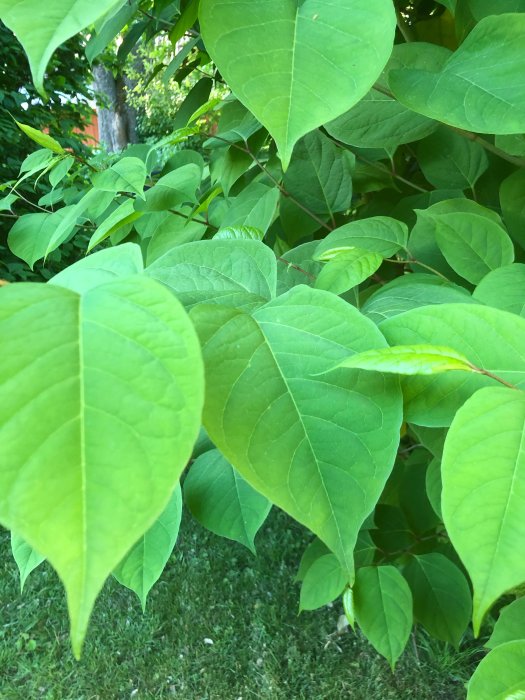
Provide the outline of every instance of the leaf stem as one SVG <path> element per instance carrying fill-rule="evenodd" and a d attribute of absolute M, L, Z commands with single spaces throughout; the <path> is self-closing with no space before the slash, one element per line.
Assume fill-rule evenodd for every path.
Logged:
<path fill-rule="evenodd" d="M 473 371 L 480 374 L 488 377 L 498 382 L 504 386 L 511 389 L 520 391 L 521 389 L 515 385 L 506 381 L 502 378 L 487 370 L 478 367 L 474 365 L 471 365 Z"/>
<path fill-rule="evenodd" d="M 417 265 L 426 269 L 448 282 L 452 282 L 446 276 L 434 268 L 414 258 L 412 258 L 405 260 L 387 259 L 384 261 L 396 264 L 402 264 L 406 265 L 408 264 Z"/>

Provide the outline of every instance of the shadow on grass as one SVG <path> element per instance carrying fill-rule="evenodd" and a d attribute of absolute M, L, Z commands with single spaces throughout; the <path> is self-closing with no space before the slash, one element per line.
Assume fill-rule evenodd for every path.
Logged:
<path fill-rule="evenodd" d="M 183 700 L 406 700 L 458 700 L 465 697 L 464 684 L 472 671 L 471 654 L 459 654 L 441 644 L 424 645 L 418 663 L 411 647 L 405 653 L 394 674 L 362 637 L 349 631 L 336 635 L 337 620 L 342 612 L 340 605 L 297 616 L 299 587 L 292 582 L 307 538 L 304 530 L 274 509 L 258 540 L 258 558 L 239 545 L 208 534 L 186 514 L 179 541 L 164 574 L 151 593 L 144 617 L 137 597 L 110 579 L 97 602 L 81 662 L 75 662 L 70 651 L 64 595 L 56 576 L 47 563 L 31 575 L 21 597 L 16 567 L 10 555 L 8 532 L 0 532 L 0 700 L 110 700 L 168 698 Z"/>

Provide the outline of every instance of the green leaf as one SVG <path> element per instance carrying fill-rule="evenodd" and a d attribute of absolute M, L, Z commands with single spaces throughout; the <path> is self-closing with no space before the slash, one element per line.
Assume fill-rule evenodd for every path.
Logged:
<path fill-rule="evenodd" d="M 393 98 L 373 88 L 365 97 L 346 113 L 324 126 L 330 135 L 343 143 L 360 148 L 382 148 L 395 150 L 399 145 L 416 141 L 429 135 L 436 127 L 436 122 L 418 114 L 410 110 Z"/>
<path fill-rule="evenodd" d="M 525 639 L 525 598 L 522 597 L 515 600 L 501 610 L 491 635 L 485 646 L 491 650 L 502 644 L 512 641 Z"/>
<path fill-rule="evenodd" d="M 362 353 L 355 354 L 347 358 L 334 367 L 344 367 L 407 375 L 428 375 L 457 370 L 471 372 L 476 370 L 465 356 L 451 348 L 431 345 L 400 345 L 376 350 L 366 351 Z"/>
<path fill-rule="evenodd" d="M 339 561 L 334 554 L 328 553 L 315 560 L 305 573 L 301 588 L 300 597 L 300 611 L 307 610 L 314 610 L 326 605 L 339 597 L 348 583 L 348 574 L 343 570 Z"/>
<path fill-rule="evenodd" d="M 480 216 L 497 225 L 504 231 L 501 219 L 497 213 L 470 200 L 457 198 L 438 201 L 426 209 L 415 209 L 417 221 L 410 235 L 408 247 L 411 257 L 431 267 L 446 276 L 449 280 L 463 284 L 463 280 L 453 270 L 445 258 L 437 243 L 437 228 L 439 220 L 439 216 L 447 214 L 457 216 L 465 214 Z M 423 273 L 428 270 L 413 263 L 412 267 L 415 271 Z M 469 218 L 466 223 L 472 223 L 473 219 Z"/>
<path fill-rule="evenodd" d="M 442 489 L 441 466 L 441 460 L 435 457 L 434 457 L 427 468 L 426 475 L 426 488 L 427 496 L 435 512 L 442 521 L 442 512 L 441 505 Z"/>
<path fill-rule="evenodd" d="M 444 304 L 437 306 L 421 307 L 388 319 L 380 324 L 380 329 L 391 345 L 408 345 L 429 344 L 451 347 L 468 357 L 469 361 L 478 368 L 494 372 L 497 376 L 518 387 L 525 387 L 525 319 L 506 312 L 475 304 Z M 402 381 L 405 404 L 405 417 L 408 422 L 430 427 L 446 427 L 451 423 L 457 410 L 476 390 L 486 386 L 496 386 L 494 380 L 475 373 L 448 372 L 431 376 L 406 377 Z"/>
<path fill-rule="evenodd" d="M 261 230 L 252 226 L 242 226 L 238 227 L 229 227 L 221 228 L 213 237 L 214 240 L 222 239 L 245 240 L 255 240 L 262 241 L 264 234 Z"/>
<path fill-rule="evenodd" d="M 474 588 L 473 630 L 478 634 L 483 617 L 492 605 L 503 593 L 525 581 L 525 561 L 522 555 L 522 544 L 525 537 L 525 521 L 523 517 L 523 504 L 525 497 L 525 460 L 523 449 L 525 434 L 525 393 L 511 389 L 490 387 L 475 393 L 456 414 L 446 439 L 442 467 L 443 486 L 442 507 L 444 520 L 448 533 L 472 580 Z"/>
<path fill-rule="evenodd" d="M 20 537 L 11 531 L 11 548 L 13 556 L 18 568 L 20 577 L 20 589 L 22 594 L 27 579 L 31 572 L 46 560 Z"/>
<path fill-rule="evenodd" d="M 129 0 L 114 14 L 110 11 L 107 18 L 103 21 L 102 26 L 97 27 L 96 34 L 92 34 L 85 47 L 85 53 L 90 65 L 94 60 L 110 43 L 128 23 L 135 13 L 140 0 Z"/>
<path fill-rule="evenodd" d="M 163 287 L 146 278 L 137 276 L 95 287 L 82 296 L 58 286 L 33 284 L 8 285 L 0 289 L 0 349 L 3 359 L 0 369 L 0 450 L 4 467 L 0 474 L 0 523 L 18 534 L 50 561 L 66 587 L 74 653 L 79 656 L 93 604 L 107 576 L 141 535 L 161 513 L 191 453 L 199 427 L 203 393 L 202 368 L 198 341 L 184 310 Z M 31 430 L 21 430 L 20 425 L 31 425 Z"/>
<path fill-rule="evenodd" d="M 47 65 L 56 48 L 61 44 L 95 21 L 111 9 L 123 4 L 123 0 L 59 0 L 50 0 L 46 4 L 44 13 L 41 4 L 34 0 L 0 0 L 0 18 L 14 33 L 22 45 L 28 57 L 35 86 L 40 93 L 44 95 L 43 81 Z"/>
<path fill-rule="evenodd" d="M 210 450 L 195 460 L 184 482 L 184 500 L 192 514 L 203 526 L 216 534 L 236 541 L 242 544 L 255 554 L 254 538 L 267 517 L 271 508 L 271 503 L 249 485 L 221 454 L 218 450 Z"/>
<path fill-rule="evenodd" d="M 35 263 L 46 255 L 50 241 L 55 235 L 58 228 L 67 222 L 68 226 L 64 228 L 64 238 L 68 237 L 74 229 L 78 216 L 70 217 L 75 207 L 69 206 L 52 213 L 37 213 L 25 214 L 16 220 L 8 235 L 8 245 L 12 253 L 23 260 L 33 269 Z"/>
<path fill-rule="evenodd" d="M 175 130 L 182 130 L 181 134 L 184 134 L 184 130 L 187 125 L 190 118 L 202 105 L 208 101 L 213 85 L 213 81 L 209 78 L 202 78 L 196 83 L 188 93 L 185 99 L 179 108 L 170 126 Z M 188 129 L 188 134 L 195 133 L 192 127 Z"/>
<path fill-rule="evenodd" d="M 49 173 L 49 180 L 53 189 L 64 179 L 75 162 L 74 157 L 68 155 L 61 159 L 58 159 L 58 161 L 53 167 Z"/>
<path fill-rule="evenodd" d="M 361 310 L 366 316 L 378 324 L 384 320 L 418 307 L 448 303 L 468 303 L 473 301 L 467 290 L 434 275 L 416 273 L 396 278 L 382 287 L 374 293 L 363 303 Z"/>
<path fill-rule="evenodd" d="M 255 227 L 266 233 L 274 219 L 279 198 L 279 188 L 271 187 L 255 181 L 247 187 L 237 196 L 228 200 L 229 208 L 220 223 L 221 228 Z"/>
<path fill-rule="evenodd" d="M 324 252 L 324 256 L 334 256 L 321 270 L 315 282 L 315 287 L 336 294 L 342 294 L 369 278 L 381 266 L 383 259 L 380 254 L 357 248 L 349 249 L 343 248 L 340 253 L 338 249 Z"/>
<path fill-rule="evenodd" d="M 90 189 L 86 193 L 75 205 L 69 205 L 58 211 L 53 214 L 60 220 L 55 225 L 54 229 L 49 232 L 51 235 L 46 234 L 44 254 L 44 258 L 61 245 L 70 236 L 75 225 L 80 217 L 91 213 L 94 219 L 96 215 L 103 213 L 114 197 L 112 192 L 103 193 L 95 189 Z"/>
<path fill-rule="evenodd" d="M 467 700 L 523 700 L 525 696 L 525 640 L 507 642 L 499 646 L 488 654 L 480 663 L 470 681 L 468 687 Z"/>
<path fill-rule="evenodd" d="M 387 659 L 393 670 L 406 645 L 412 626 L 412 598 L 409 586 L 399 571 L 393 566 L 363 567 L 357 571 L 354 589 L 354 608 L 356 620 L 364 634 L 375 649 Z"/>
<path fill-rule="evenodd" d="M 321 270 L 323 266 L 321 262 L 312 260 L 319 241 L 311 241 L 291 249 L 278 258 L 278 264 L 277 295 L 279 296 L 295 286 L 302 285 L 308 285 L 312 286 Z"/>
<path fill-rule="evenodd" d="M 523 316 L 525 316 L 525 297 L 522 290 L 525 289 L 525 265 L 520 263 L 516 263 L 499 268 L 492 271 L 483 278 L 474 291 L 473 298 L 477 301 L 490 306 Z"/>
<path fill-rule="evenodd" d="M 145 611 L 148 593 L 160 577 L 173 550 L 178 536 L 182 513 L 182 499 L 180 487 L 178 483 L 167 505 L 156 521 L 138 540 L 113 572 L 114 577 L 124 586 L 134 591 L 140 599 L 143 611 Z"/>
<path fill-rule="evenodd" d="M 93 184 L 97 189 L 109 192 L 128 192 L 137 195 L 143 199 L 145 199 L 143 191 L 147 174 L 146 165 L 142 160 L 136 157 L 124 157 L 119 160 L 113 165 L 105 171 L 95 173 L 92 177 Z"/>
<path fill-rule="evenodd" d="M 50 135 L 43 132 L 28 125 L 19 122 L 15 120 L 15 122 L 22 132 L 33 141 L 48 150 L 61 155 L 65 153 L 64 149 L 59 142 L 54 139 Z M 2 0 L 0 0 L 0 14 L 2 11 Z M 7 24 L 3 15 L 2 20 Z"/>
<path fill-rule="evenodd" d="M 405 224 L 392 218 L 383 216 L 377 216 L 351 222 L 340 227 L 329 233 L 318 246 L 315 253 L 315 259 L 323 259 L 326 253 L 332 249 L 355 248 L 360 248 L 367 251 L 375 252 L 385 258 L 391 257 L 401 248 L 406 247 L 408 236 L 408 229 Z"/>
<path fill-rule="evenodd" d="M 128 199 L 118 206 L 98 227 L 93 234 L 89 242 L 87 250 L 88 253 L 95 247 L 114 233 L 126 225 L 135 221 L 143 214 L 134 210 L 134 200 Z"/>
<path fill-rule="evenodd" d="M 147 275 L 161 282 L 173 291 L 181 302 L 188 307 L 204 302 L 236 307 L 253 308 L 262 304 L 274 297 L 276 292 L 276 260 L 271 250 L 261 242 L 252 240 L 236 240 L 221 239 L 184 244 L 172 249 L 149 265 L 146 270 Z"/>
<path fill-rule="evenodd" d="M 178 246 L 188 243 L 201 240 L 207 230 L 207 225 L 184 217 L 190 215 L 189 208 L 182 207 L 178 209 L 182 215 L 174 214 L 170 212 L 156 212 L 145 214 L 143 218 L 150 217 L 155 220 L 150 220 L 151 228 L 146 221 L 148 232 L 150 228 L 155 230 L 147 245 L 147 265 L 150 265 Z M 144 239 L 148 237 L 141 227 L 140 232 Z M 140 229 L 136 224 L 135 228 Z"/>
<path fill-rule="evenodd" d="M 307 571 L 317 559 L 329 553 L 329 550 L 326 545 L 317 537 L 312 540 L 303 553 L 295 580 L 297 582 L 303 581 Z"/>
<path fill-rule="evenodd" d="M 387 77 L 391 69 L 403 66 L 406 44 L 398 44 L 393 47 L 392 53 L 383 73 L 376 82 L 375 87 L 347 112 L 324 126 L 329 134 L 343 143 L 362 148 L 380 148 L 394 152 L 399 145 L 416 141 L 429 135 L 439 124 L 408 109 L 389 94 Z M 437 52 L 443 47 L 436 47 Z"/>
<path fill-rule="evenodd" d="M 238 100 L 226 101 L 222 108 L 217 130 L 216 137 L 213 136 L 204 143 L 204 148 L 210 148 L 223 147 L 225 142 L 230 143 L 246 142 L 248 139 L 262 128 L 261 124 Z"/>
<path fill-rule="evenodd" d="M 502 214 L 509 232 L 513 239 L 520 245 L 522 249 L 525 248 L 525 169 L 521 169 L 516 171 L 502 182 L 500 188 L 500 199 Z"/>
<path fill-rule="evenodd" d="M 328 293 L 303 287 L 297 287 L 249 315 L 233 309 L 198 305 L 191 313 L 201 339 L 206 365 L 207 394 L 203 420 L 210 437 L 229 461 L 251 485 L 322 539 L 337 556 L 347 572 L 351 575 L 353 552 L 359 529 L 377 501 L 392 467 L 399 438 L 401 415 L 397 381 L 380 375 L 350 374 L 341 370 L 322 380 L 315 376 L 352 352 L 386 345 L 375 326 L 344 301 Z"/>
<path fill-rule="evenodd" d="M 418 162 L 426 179 L 436 188 L 457 188 L 463 190 L 467 188 L 473 188 L 477 181 L 488 168 L 489 164 L 488 157 L 485 150 L 480 144 L 465 137 L 445 127 L 439 127 L 437 131 L 419 143 L 417 148 Z"/>
<path fill-rule="evenodd" d="M 421 114 L 453 126 L 481 133 L 500 134 L 509 134 L 525 132 L 525 54 L 523 50 L 523 36 L 525 32 L 525 14 L 510 14 L 486 17 L 477 24 L 459 48 L 451 56 L 441 68 L 437 65 L 429 70 L 409 68 L 391 71 L 389 75 L 390 88 L 401 103 Z"/>
<path fill-rule="evenodd" d="M 514 258 L 514 249 L 511 239 L 499 225 L 486 218 L 467 213 L 455 213 L 434 215 L 436 236 L 437 243 L 445 258 L 454 271 L 473 284 L 477 284 L 490 271 L 513 262 Z M 429 216 L 425 212 L 421 212 L 421 216 Z"/>
<path fill-rule="evenodd" d="M 232 91 L 269 131 L 276 141 L 285 170 L 290 161 L 294 144 L 307 133 L 345 112 L 367 93 L 385 65 L 392 49 L 395 26 L 395 16 L 392 5 L 379 0 L 341 0 L 335 5 L 327 0 L 268 0 L 251 4 L 248 16 L 243 0 L 228 0 L 218 3 L 213 0 L 202 0 L 199 16 L 203 38 L 207 49 Z"/>
<path fill-rule="evenodd" d="M 19 199 L 19 197 L 13 193 L 10 193 L 0 199 L 0 211 L 10 211 L 13 203 Z"/>
<path fill-rule="evenodd" d="M 472 603 L 469 585 L 460 569 L 446 557 L 438 553 L 430 553 L 412 557 L 403 571 L 411 590 L 414 603 L 414 616 L 433 637 L 450 643 L 457 648 L 468 625 L 472 610 Z"/>
<path fill-rule="evenodd" d="M 349 208 L 352 197 L 352 183 L 351 176 L 352 162 L 347 156 L 347 152 L 336 146 L 328 137 L 317 130 L 302 138 L 297 144 L 289 167 L 284 177 L 283 185 L 288 193 L 314 213 L 331 215 Z"/>
<path fill-rule="evenodd" d="M 138 245 L 131 243 L 126 243 L 121 245 L 99 251 L 86 257 L 69 266 L 53 277 L 48 283 L 71 289 L 81 295 L 96 286 L 112 281 L 120 277 L 126 277 L 141 274 L 144 269 L 141 250 Z"/>
<path fill-rule="evenodd" d="M 148 212 L 169 210 L 185 203 L 196 202 L 196 193 L 201 181 L 201 170 L 195 163 L 189 163 L 161 177 L 154 186 L 145 192 L 145 201 L 135 200 L 135 209 L 138 211 L 148 211 Z"/>

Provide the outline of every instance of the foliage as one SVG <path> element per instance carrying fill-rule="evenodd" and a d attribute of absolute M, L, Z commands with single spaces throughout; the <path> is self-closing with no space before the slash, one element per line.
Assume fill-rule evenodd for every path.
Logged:
<path fill-rule="evenodd" d="M 60 144 L 67 150 L 72 149 L 80 156 L 87 156 L 90 151 L 82 142 L 80 132 L 92 115 L 89 66 L 83 54 L 84 40 L 79 36 L 73 38 L 58 48 L 48 66 L 45 83 L 48 101 L 42 100 L 33 85 L 27 59 L 20 45 L 10 30 L 0 22 L 0 141 L 2 152 L 0 163 L 0 182 L 14 182 L 26 157 L 34 150 L 34 143 L 16 126 L 15 119 L 38 130 L 44 129 L 53 137 L 60 137 Z M 50 260 L 50 268 L 34 274 L 16 257 L 10 254 L 6 244 L 7 233 L 13 222 L 10 204 L 17 200 L 16 210 L 19 214 L 34 210 L 34 206 L 13 194 L 10 201 L 5 199 L 8 189 L 0 192 L 0 277 L 12 280 L 19 279 L 48 278 L 52 271 L 58 272 L 59 266 L 73 262 L 80 256 L 84 243 L 77 246 L 72 242 Z M 47 179 L 41 179 L 37 182 L 23 181 L 18 188 L 21 195 L 33 201 L 48 194 L 51 188 Z"/>
<path fill-rule="evenodd" d="M 248 23 L 237 0 L 190 2 L 139 4 L 135 19 L 126 16 L 123 46 L 166 29 L 175 46 L 184 33 L 196 40 L 193 64 L 183 55 L 176 70 L 209 69 L 208 76 L 198 80 L 175 116 L 172 133 L 151 146 L 137 146 L 112 159 L 76 159 L 66 171 L 60 146 L 28 132 L 42 147 L 19 176 L 28 179 L 61 167 L 59 208 L 22 216 L 9 232 L 10 249 L 31 265 L 60 249 L 80 225 L 91 232 L 86 258 L 43 285 L 9 285 L 0 291 L 0 342 L 6 362 L 0 371 L 0 442 L 4 466 L 0 478 L 0 522 L 55 567 L 67 590 L 74 652 L 79 656 L 94 598 L 111 571 L 144 600 L 172 549 L 179 523 L 165 512 L 181 475 L 190 462 L 183 495 L 196 518 L 211 530 L 254 549 L 254 538 L 273 503 L 318 536 L 300 563 L 300 608 L 308 611 L 343 596 L 346 613 L 394 668 L 416 622 L 438 639 L 460 647 L 471 623 L 474 635 L 492 624 L 501 603 L 519 600 L 525 577 L 522 556 L 525 471 L 523 458 L 525 345 L 524 292 L 513 287 L 523 278 L 525 210 L 520 192 L 525 166 L 519 135 L 525 130 L 524 7 L 510 0 L 498 15 L 482 0 L 403 4 L 350 2 L 253 0 Z M 489 652 L 469 683 L 468 700 L 524 694 L 525 630 L 505 632 L 503 615 Z M 156 151 L 196 136 L 204 137 L 205 156 L 191 149 L 180 150 L 155 173 Z M 214 81 L 226 80 L 233 94 L 221 101 L 209 97 Z M 33 30 L 20 19 L 17 32 L 26 46 Z M 207 129 L 208 114 L 220 114 L 216 130 Z M 76 31 L 65 6 L 62 19 L 70 32 Z M 30 54 L 36 76 L 43 60 Z M 100 35 L 113 14 L 97 22 Z"/>

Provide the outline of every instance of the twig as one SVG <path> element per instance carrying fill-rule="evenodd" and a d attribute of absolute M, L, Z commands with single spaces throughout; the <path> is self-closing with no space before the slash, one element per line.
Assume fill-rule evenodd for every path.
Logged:
<path fill-rule="evenodd" d="M 287 267 L 291 268 L 305 275 L 310 279 L 315 281 L 316 277 L 312 274 L 300 267 L 288 261 L 284 258 L 277 256 L 277 261 L 281 262 L 287 265 Z"/>
<path fill-rule="evenodd" d="M 311 218 L 317 222 L 321 226 L 331 232 L 336 227 L 330 225 L 324 221 L 299 201 L 290 193 L 286 189 L 283 185 L 268 169 L 250 149 L 246 141 L 244 141 L 245 146 L 244 147 L 236 143 L 231 143 L 228 140 L 214 134 L 202 134 L 205 136 L 219 140 L 245 153 L 251 157 L 254 162 L 267 176 L 276 186 L 284 197 L 288 198 L 292 201 Z"/>

